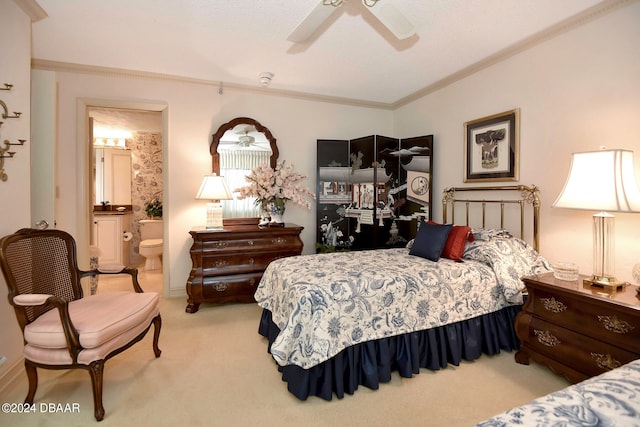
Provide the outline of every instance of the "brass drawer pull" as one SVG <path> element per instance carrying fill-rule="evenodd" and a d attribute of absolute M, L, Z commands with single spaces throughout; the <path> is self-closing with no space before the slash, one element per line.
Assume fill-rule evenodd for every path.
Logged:
<path fill-rule="evenodd" d="M 225 267 L 229 265 L 229 262 L 224 260 L 219 260 L 215 262 L 215 267 L 217 268 L 221 268 Z"/>
<path fill-rule="evenodd" d="M 558 338 L 554 336 L 548 331 L 534 330 L 534 334 L 535 334 L 539 343 L 548 347 L 554 347 L 560 344 L 562 342 Z"/>
<path fill-rule="evenodd" d="M 627 322 L 619 319 L 615 316 L 609 316 L 599 315 L 598 318 L 599 322 L 603 325 L 606 330 L 616 333 L 621 334 L 625 334 L 631 332 L 634 328 L 634 326 Z"/>
<path fill-rule="evenodd" d="M 606 369 L 610 370 L 621 366 L 622 364 L 621 362 L 615 359 L 609 354 L 591 353 L 591 355 L 595 360 L 597 365 L 602 369 Z"/>
<path fill-rule="evenodd" d="M 219 242 L 215 242 L 215 245 L 219 247 L 225 247 L 229 244 L 227 242 L 223 241 L 217 241 Z"/>
<path fill-rule="evenodd" d="M 277 245 L 281 245 L 285 243 L 286 243 L 287 240 L 286 239 L 281 237 L 278 237 L 274 239 L 273 238 L 272 242 Z"/>
<path fill-rule="evenodd" d="M 554 313 L 559 313 L 565 311 L 568 307 L 563 303 L 559 301 L 558 301 L 553 297 L 549 298 L 540 298 L 540 300 L 547 311 L 550 311 Z"/>
<path fill-rule="evenodd" d="M 255 263 L 254 259 L 252 258 L 249 259 L 249 264 L 252 265 Z"/>
<path fill-rule="evenodd" d="M 225 282 L 223 283 L 216 283 L 213 288 L 217 291 L 219 292 L 223 292 L 227 290 L 229 286 L 229 284 Z"/>
<path fill-rule="evenodd" d="M 249 246 L 253 246 L 254 245 L 254 241 L 253 240 L 249 240 L 248 242 Z"/>

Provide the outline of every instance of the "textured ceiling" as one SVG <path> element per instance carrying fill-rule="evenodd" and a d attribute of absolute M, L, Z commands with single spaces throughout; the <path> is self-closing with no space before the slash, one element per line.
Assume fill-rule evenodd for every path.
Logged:
<path fill-rule="evenodd" d="M 162 113 L 158 112 L 112 108 L 89 107 L 88 114 L 94 121 L 94 134 L 103 130 L 127 130 L 133 132 L 154 132 L 158 133 L 162 131 Z"/>
<path fill-rule="evenodd" d="M 33 59 L 160 73 L 209 81 L 260 87 L 257 73 L 268 71 L 275 74 L 269 89 L 351 99 L 377 103 L 391 104 L 409 96 L 568 19 L 601 2 L 597 0 L 380 0 L 392 3 L 408 17 L 416 27 L 417 34 L 400 42 L 384 28 L 359 0 L 347 0 L 307 43 L 297 44 L 287 41 L 287 37 L 320 0 L 37 0 L 49 16 L 33 24 Z"/>

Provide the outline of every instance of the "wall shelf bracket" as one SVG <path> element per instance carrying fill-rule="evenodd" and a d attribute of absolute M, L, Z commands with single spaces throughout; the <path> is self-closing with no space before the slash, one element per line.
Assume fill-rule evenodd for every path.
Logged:
<path fill-rule="evenodd" d="M 15 146 L 24 146 L 26 139 L 18 139 L 18 143 L 13 143 L 8 140 L 4 140 L 4 147 L 0 147 L 0 181 L 6 182 L 8 180 L 8 176 L 5 171 L 4 168 L 5 159 L 12 159 L 16 153 L 15 151 L 9 151 Z M 0 105 L 3 111 L 2 116 L 3 119 L 16 118 L 20 118 L 22 113 L 18 112 L 14 112 L 10 116 L 8 108 L 4 101 L 0 100 Z M 0 90 L 4 90 L 8 91 L 12 89 L 13 85 L 8 83 L 4 83 L 4 87 L 0 87 Z M 0 128 L 4 122 L 0 121 Z"/>

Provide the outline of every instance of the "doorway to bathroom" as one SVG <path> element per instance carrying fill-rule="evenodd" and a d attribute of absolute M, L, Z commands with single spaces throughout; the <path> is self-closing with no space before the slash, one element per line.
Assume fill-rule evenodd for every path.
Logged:
<path fill-rule="evenodd" d="M 163 112 L 159 111 L 109 105 L 87 105 L 90 147 L 90 187 L 89 208 L 91 224 L 89 228 L 91 253 L 97 256 L 100 264 L 118 264 L 137 267 L 139 271 L 139 280 L 145 290 L 163 291 L 163 272 L 161 260 L 151 263 L 145 261 L 146 249 L 140 254 L 140 248 L 149 242 L 142 242 L 141 221 L 162 218 L 163 183 Z M 118 277 L 108 277 L 102 276 L 101 280 L 111 288 L 120 286 Z M 152 236 L 156 242 L 162 238 L 162 230 L 158 236 Z M 161 253 L 163 244 L 161 239 Z"/>

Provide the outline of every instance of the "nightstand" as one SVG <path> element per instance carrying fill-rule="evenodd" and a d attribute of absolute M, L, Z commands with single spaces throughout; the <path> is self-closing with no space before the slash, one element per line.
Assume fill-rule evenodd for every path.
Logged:
<path fill-rule="evenodd" d="M 583 284 L 584 275 L 576 281 L 563 281 L 554 278 L 553 272 L 522 278 L 528 292 L 528 299 L 515 321 L 516 332 L 520 342 L 520 348 L 515 357 L 517 363 L 529 364 L 530 359 L 547 366 L 554 372 L 575 383 L 615 368 L 640 357 L 640 301 L 636 292 L 637 286 L 629 285 L 618 291 L 608 291 Z"/>
<path fill-rule="evenodd" d="M 260 228 L 256 225 L 243 225 L 225 226 L 224 230 L 209 230 L 201 227 L 190 230 L 193 242 L 190 252 L 192 263 L 192 269 L 186 287 L 188 298 L 186 312 L 191 313 L 197 312 L 202 302 L 220 304 L 233 302 L 244 303 L 254 302 L 254 293 L 264 271 L 270 262 L 276 259 L 300 254 L 304 245 L 299 237 L 303 227 L 287 223 L 284 227 Z"/>

